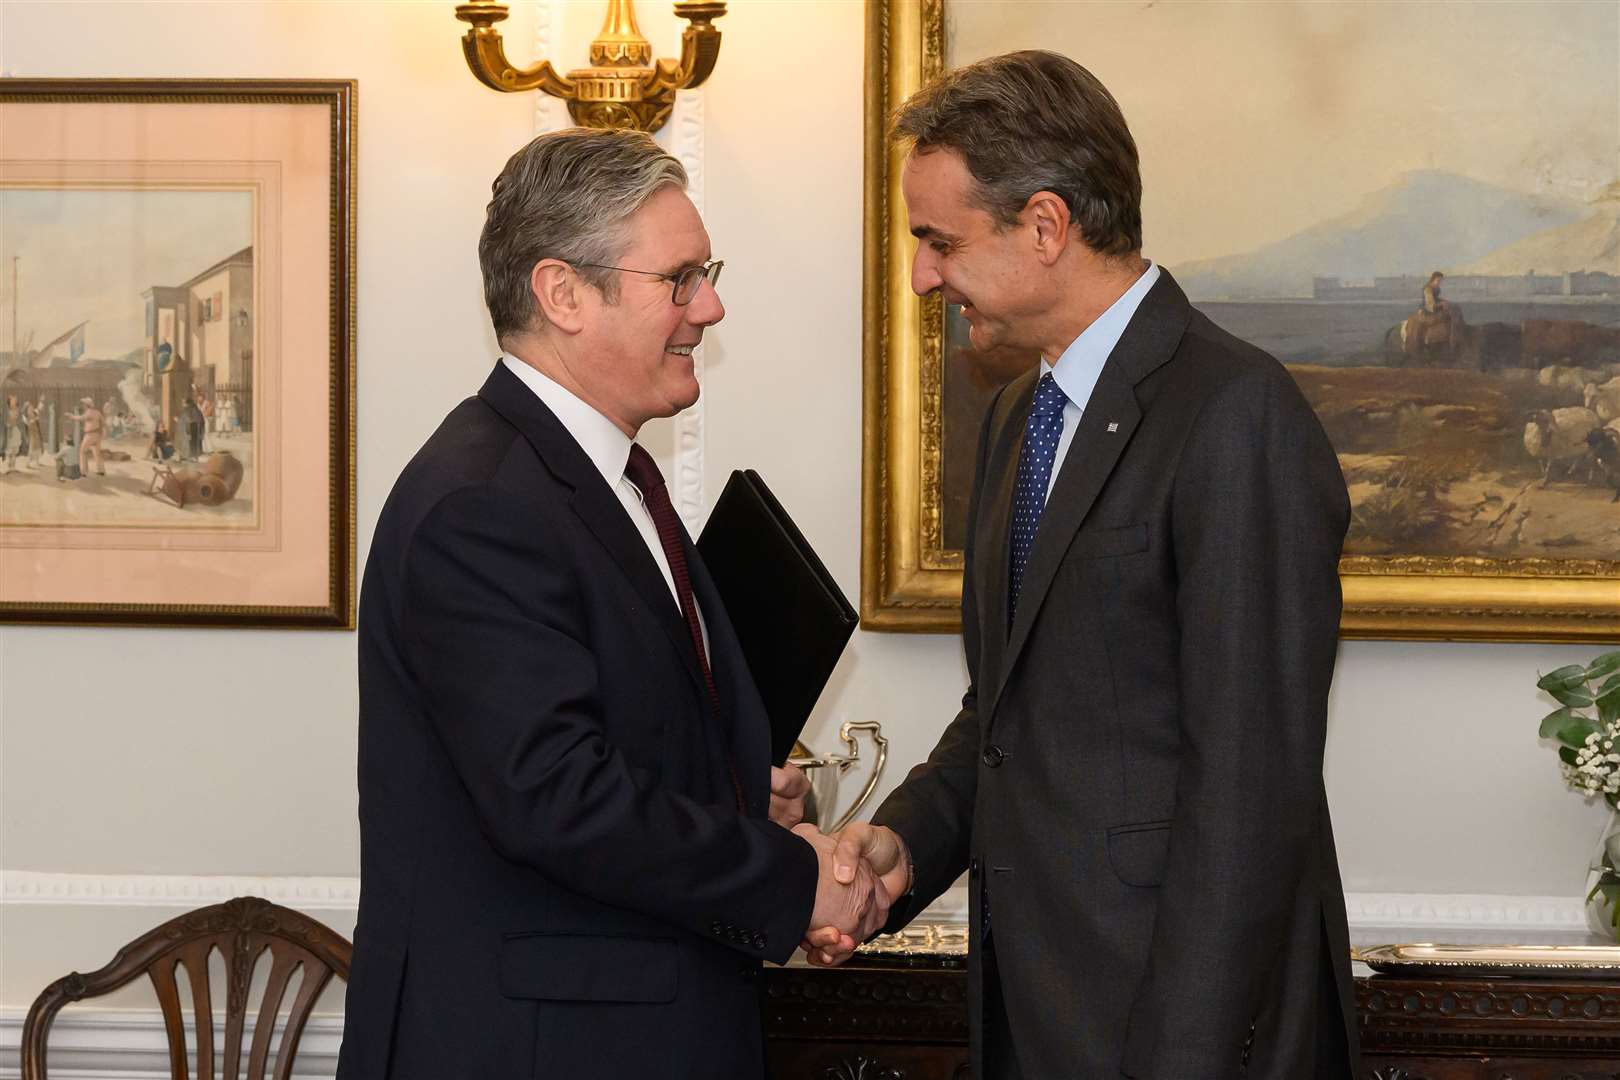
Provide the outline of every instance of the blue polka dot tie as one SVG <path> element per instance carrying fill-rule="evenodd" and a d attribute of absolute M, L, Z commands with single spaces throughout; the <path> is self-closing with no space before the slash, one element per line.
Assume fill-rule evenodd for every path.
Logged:
<path fill-rule="evenodd" d="M 1010 540 L 1009 624 L 1016 611 L 1022 582 L 1046 500 L 1046 495 L 1064 422 L 1063 411 L 1068 399 L 1049 372 L 1040 378 L 1027 422 L 1017 467 Z"/>

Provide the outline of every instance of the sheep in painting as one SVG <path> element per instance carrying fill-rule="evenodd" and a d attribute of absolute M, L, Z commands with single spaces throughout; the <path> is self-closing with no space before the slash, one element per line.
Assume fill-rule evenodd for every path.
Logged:
<path fill-rule="evenodd" d="M 1584 406 L 1594 411 L 1601 421 L 1607 422 L 1620 418 L 1620 375 L 1601 384 L 1593 382 L 1586 385 L 1584 393 Z"/>
<path fill-rule="evenodd" d="M 1582 406 L 1537 411 L 1525 426 L 1523 441 L 1527 453 L 1543 465 L 1543 483 L 1551 482 L 1555 466 L 1561 468 L 1565 475 L 1588 457 L 1587 434 L 1600 426 L 1597 413 Z"/>

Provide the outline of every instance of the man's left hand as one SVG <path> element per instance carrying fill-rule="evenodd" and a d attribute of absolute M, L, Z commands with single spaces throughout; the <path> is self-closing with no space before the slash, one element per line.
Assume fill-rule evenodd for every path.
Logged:
<path fill-rule="evenodd" d="M 772 767 L 769 819 L 782 827 L 791 829 L 803 821 L 805 812 L 805 799 L 810 790 L 810 783 L 803 771 L 796 766 L 789 764 L 782 767 Z"/>

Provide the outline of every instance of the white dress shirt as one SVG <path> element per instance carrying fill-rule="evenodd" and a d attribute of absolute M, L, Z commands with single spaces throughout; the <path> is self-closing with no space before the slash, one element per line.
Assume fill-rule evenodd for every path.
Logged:
<path fill-rule="evenodd" d="M 1148 268 L 1134 284 L 1072 342 L 1054 364 L 1043 356 L 1040 365 L 1040 374 L 1051 373 L 1067 399 L 1063 412 L 1064 422 L 1047 487 L 1048 498 L 1060 472 L 1081 417 L 1107 360 L 1143 299 L 1161 274 L 1157 265 L 1150 262 Z"/>
<path fill-rule="evenodd" d="M 679 611 L 679 598 L 674 579 L 652 518 L 640 491 L 625 474 L 632 442 L 615 423 L 571 392 L 530 365 L 509 353 L 502 353 L 502 361 L 541 401 L 557 418 L 590 460 L 623 506 L 628 517 L 637 529 L 665 580 Z M 702 612 L 698 607 L 699 624 L 703 631 L 705 653 L 708 649 L 708 635 Z"/>

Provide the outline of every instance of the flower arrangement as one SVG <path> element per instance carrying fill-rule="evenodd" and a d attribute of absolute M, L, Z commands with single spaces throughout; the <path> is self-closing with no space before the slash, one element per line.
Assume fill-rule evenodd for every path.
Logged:
<path fill-rule="evenodd" d="M 1596 917 L 1591 921 L 1606 936 L 1620 941 L 1620 650 L 1600 655 L 1588 665 L 1568 665 L 1540 677 L 1536 685 L 1560 703 L 1560 708 L 1541 719 L 1540 736 L 1557 741 L 1562 773 L 1569 787 L 1589 797 L 1601 796 L 1614 814 L 1591 868 L 1597 877 L 1587 897 L 1588 908 Z"/>

